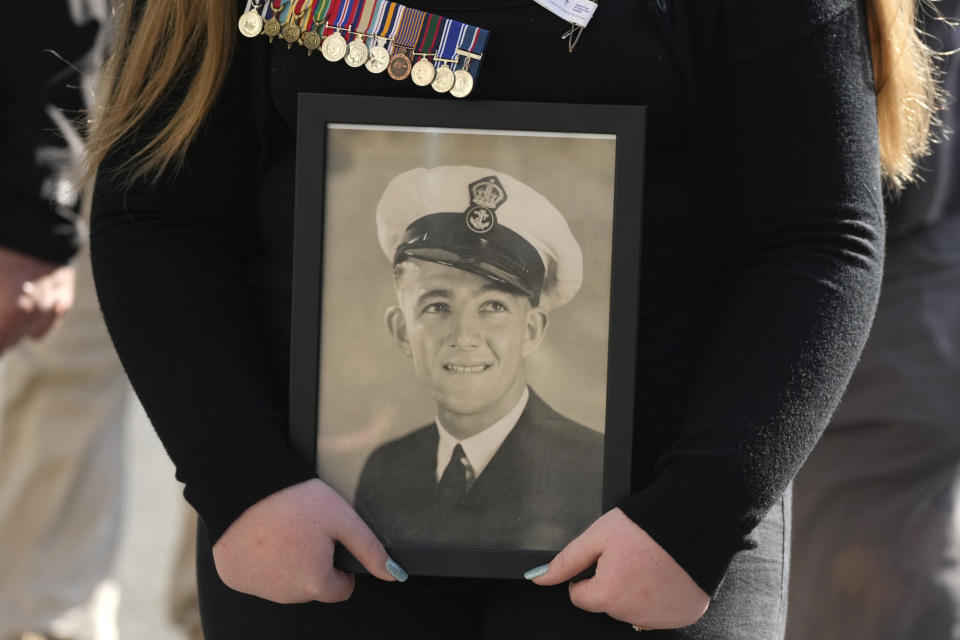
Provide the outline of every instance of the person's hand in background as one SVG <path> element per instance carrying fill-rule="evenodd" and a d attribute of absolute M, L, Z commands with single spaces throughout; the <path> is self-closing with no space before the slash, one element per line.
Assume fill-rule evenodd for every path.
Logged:
<path fill-rule="evenodd" d="M 74 271 L 72 267 L 54 264 L 14 250 L 0 247 L 0 355 L 25 337 L 40 338 L 47 334 L 58 320 L 72 307 L 74 299 Z"/>

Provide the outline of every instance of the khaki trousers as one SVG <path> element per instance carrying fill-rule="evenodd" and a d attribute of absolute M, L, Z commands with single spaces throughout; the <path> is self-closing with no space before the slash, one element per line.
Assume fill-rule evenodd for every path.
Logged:
<path fill-rule="evenodd" d="M 56 330 L 41 341 L 26 341 L 0 358 L 0 640 L 30 630 L 83 640 L 112 640 L 117 637 L 116 618 L 120 590 L 109 578 L 118 541 L 122 488 L 123 423 L 129 387 L 104 327 L 94 291 L 87 255 L 77 259 L 77 292 L 75 306 Z"/>

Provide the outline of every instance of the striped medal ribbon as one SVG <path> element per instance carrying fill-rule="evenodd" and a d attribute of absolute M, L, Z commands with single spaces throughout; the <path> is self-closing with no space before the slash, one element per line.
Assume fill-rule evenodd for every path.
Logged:
<path fill-rule="evenodd" d="M 349 25 L 350 34 L 347 51 L 344 60 L 347 65 L 356 68 L 364 65 L 369 57 L 369 49 L 365 41 L 366 33 L 373 19 L 374 13 L 379 3 L 375 0 L 361 0 L 361 6 L 357 14 L 357 19 Z"/>
<path fill-rule="evenodd" d="M 366 69 L 374 73 L 380 73 L 386 70 L 389 63 L 390 55 L 385 45 L 389 44 L 393 39 L 400 25 L 400 23 L 406 6 L 387 0 L 380 26 L 376 33 L 376 44 L 370 48 L 370 58 L 365 65 Z"/>
<path fill-rule="evenodd" d="M 455 97 L 460 98 L 465 97 L 471 93 L 474 87 L 489 33 L 488 30 L 473 26 L 467 25 L 461 34 L 460 40 L 456 50 L 459 68 L 454 72 L 455 82 L 449 93 Z"/>
<path fill-rule="evenodd" d="M 398 30 L 392 40 L 391 56 L 388 65 L 388 75 L 395 80 L 403 80 L 410 76 L 412 68 L 411 54 L 418 40 L 423 23 L 427 14 L 422 10 L 405 7 L 403 13 Z"/>
<path fill-rule="evenodd" d="M 488 30 L 403 5 L 391 0 L 248 0 L 237 24 L 241 34 L 249 39 L 264 34 L 271 42 L 280 35 L 290 49 L 294 43 L 303 45 L 309 56 L 318 48 L 329 62 L 343 60 L 351 67 L 364 66 L 374 74 L 387 70 L 391 78 L 399 81 L 410 77 L 417 86 L 430 86 L 439 93 L 448 92 L 459 98 L 467 97 L 474 88 L 489 34 Z"/>
<path fill-rule="evenodd" d="M 280 20 L 283 11 L 289 5 L 281 0 L 272 0 L 268 5 L 263 28 L 262 33 L 268 37 L 271 44 L 276 36 L 280 34 L 282 27 Z"/>
<path fill-rule="evenodd" d="M 284 22 L 280 34 L 282 38 L 287 44 L 287 48 L 290 49 L 294 43 L 300 43 L 300 39 L 302 32 L 301 21 L 305 18 L 307 0 L 296 0 L 287 11 Z"/>
<path fill-rule="evenodd" d="M 410 74 L 412 81 L 419 86 L 427 86 L 435 80 L 436 70 L 432 61 L 436 53 L 445 20 L 442 16 L 427 14 L 414 52 L 414 56 L 419 56 L 419 60 L 414 64 Z"/>
<path fill-rule="evenodd" d="M 451 19 L 447 19 L 444 24 L 437 53 L 434 57 L 434 65 L 436 69 L 436 76 L 430 86 L 439 93 L 444 93 L 452 89 L 455 83 L 454 67 L 457 63 L 456 50 L 463 33 L 467 27 L 464 23 Z"/>
<path fill-rule="evenodd" d="M 332 0 L 328 13 L 328 19 L 323 32 L 323 42 L 321 48 L 321 53 L 326 60 L 333 62 L 339 61 L 345 56 L 347 48 L 346 40 L 340 32 L 346 22 L 352 3 L 356 4 L 357 0 Z"/>
<path fill-rule="evenodd" d="M 322 31 L 326 24 L 327 14 L 330 8 L 331 0 L 314 0 L 312 7 L 308 8 L 308 16 L 305 31 L 301 37 L 301 41 L 303 45 L 307 50 L 308 56 L 321 47 L 323 39 L 322 36 Z"/>

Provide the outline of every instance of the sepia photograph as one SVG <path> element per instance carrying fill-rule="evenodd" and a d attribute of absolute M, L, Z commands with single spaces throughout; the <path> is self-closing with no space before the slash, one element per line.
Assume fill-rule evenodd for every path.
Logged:
<path fill-rule="evenodd" d="M 330 122 L 325 128 L 323 162 L 315 179 L 324 181 L 323 198 L 307 203 L 298 189 L 298 216 L 315 216 L 319 264 L 314 459 L 319 477 L 348 500 L 387 547 L 429 547 L 557 552 L 603 513 L 610 339 L 617 140 L 614 134 Z"/>

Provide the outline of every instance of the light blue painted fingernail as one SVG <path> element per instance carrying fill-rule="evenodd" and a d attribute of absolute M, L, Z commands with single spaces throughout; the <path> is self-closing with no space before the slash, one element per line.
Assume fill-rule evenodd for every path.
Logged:
<path fill-rule="evenodd" d="M 408 578 L 407 572 L 391 558 L 388 557 L 385 566 L 386 571 L 399 582 L 405 582 Z"/>
<path fill-rule="evenodd" d="M 533 568 L 524 573 L 523 577 L 528 580 L 533 580 L 546 574 L 549 568 L 549 564 L 544 564 Z"/>

